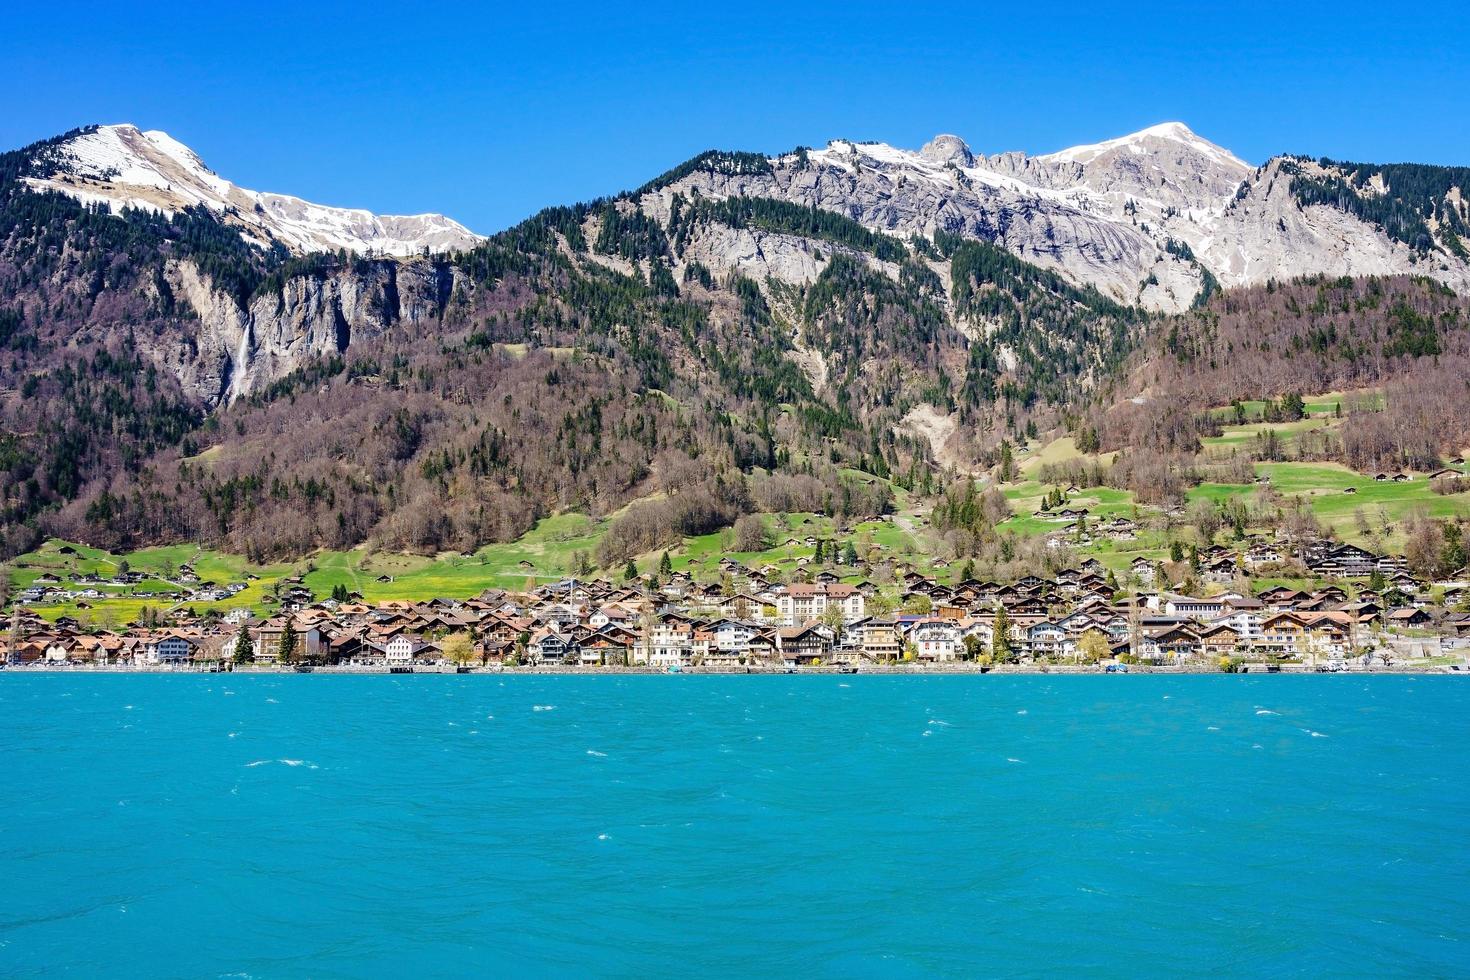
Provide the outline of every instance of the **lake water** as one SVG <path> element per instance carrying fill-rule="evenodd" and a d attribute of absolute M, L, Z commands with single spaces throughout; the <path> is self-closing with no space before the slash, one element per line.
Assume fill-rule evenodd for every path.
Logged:
<path fill-rule="evenodd" d="M 1015 677 L 82 676 L 0 672 L 0 976 L 109 976 L 773 975 L 874 976 L 1097 974 L 1470 975 L 1470 768 L 1470 685 L 1455 677 Z"/>

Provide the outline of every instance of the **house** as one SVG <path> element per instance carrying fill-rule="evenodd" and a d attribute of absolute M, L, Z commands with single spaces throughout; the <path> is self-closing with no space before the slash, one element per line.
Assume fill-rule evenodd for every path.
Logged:
<path fill-rule="evenodd" d="M 1280 656 L 1300 655 L 1306 649 L 1308 629 L 1304 617 L 1292 612 L 1279 612 L 1267 616 L 1262 620 L 1260 637 L 1258 645 L 1265 651 Z"/>
<path fill-rule="evenodd" d="M 694 648 L 694 631 L 690 623 L 674 616 L 665 616 L 649 630 L 645 641 L 641 639 L 635 649 L 635 661 L 644 662 L 651 666 L 664 667 L 689 665 L 692 661 Z"/>
<path fill-rule="evenodd" d="M 917 659 L 928 662 L 951 662 L 957 660 L 963 652 L 961 629 L 954 620 L 932 617 L 915 623 L 908 629 L 907 638 L 914 646 Z"/>
<path fill-rule="evenodd" d="M 145 656 L 148 663 L 164 665 L 181 665 L 190 663 L 198 639 L 178 632 L 170 631 L 155 638 L 148 648 Z"/>
<path fill-rule="evenodd" d="M 831 635 L 825 627 L 819 626 L 780 627 L 776 633 L 777 651 L 784 663 L 789 666 L 797 666 L 810 663 L 827 657 L 831 649 Z"/>
<path fill-rule="evenodd" d="M 427 648 L 427 644 L 420 638 L 404 632 L 400 632 L 383 644 L 384 661 L 391 667 L 403 667 L 413 664 L 418 655 Z"/>
<path fill-rule="evenodd" d="M 898 660 L 902 653 L 902 645 L 896 620 L 886 619 L 869 619 L 857 625 L 856 630 L 863 656 L 878 661 Z"/>
<path fill-rule="evenodd" d="M 1044 620 L 1030 626 L 1025 633 L 1025 650 L 1034 658 L 1056 657 L 1061 655 L 1068 638 L 1067 631 L 1059 624 Z"/>
<path fill-rule="evenodd" d="M 1199 651 L 1199 638 L 1194 629 L 1186 625 L 1175 625 L 1144 633 L 1139 655 L 1144 659 L 1159 663 L 1177 662 L 1195 656 Z"/>
<path fill-rule="evenodd" d="M 527 653 L 531 663 L 542 664 L 564 664 L 569 658 L 577 658 L 577 649 L 570 639 L 549 626 L 545 626 L 533 633 L 527 647 Z"/>
<path fill-rule="evenodd" d="M 1422 608 L 1406 607 L 1391 610 L 1387 615 L 1386 620 L 1389 625 L 1399 627 L 1420 627 L 1431 623 L 1430 617 Z"/>
<path fill-rule="evenodd" d="M 1207 656 L 1219 656 L 1230 655 L 1245 645 L 1244 639 L 1239 631 L 1229 623 L 1218 621 L 1204 628 L 1199 636 L 1201 650 Z"/>

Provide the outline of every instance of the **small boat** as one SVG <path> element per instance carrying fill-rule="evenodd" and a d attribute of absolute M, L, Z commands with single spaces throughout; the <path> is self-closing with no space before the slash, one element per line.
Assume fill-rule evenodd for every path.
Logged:
<path fill-rule="evenodd" d="M 671 665 L 667 667 L 667 673 L 681 673 L 683 668 L 679 665 Z"/>
<path fill-rule="evenodd" d="M 1105 669 L 1108 673 L 1127 673 L 1129 669 L 1127 664 L 1116 663 L 1114 664 L 1108 664 Z"/>

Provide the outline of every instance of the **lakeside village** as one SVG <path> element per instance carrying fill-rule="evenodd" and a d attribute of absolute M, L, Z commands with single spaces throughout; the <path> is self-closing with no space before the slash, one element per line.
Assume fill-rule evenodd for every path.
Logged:
<path fill-rule="evenodd" d="M 953 584 L 942 584 L 932 573 L 950 563 L 935 558 L 927 574 L 909 564 L 885 568 L 886 589 L 861 576 L 874 570 L 831 549 L 832 561 L 785 583 L 774 566 L 753 569 L 727 556 L 719 562 L 719 583 L 700 583 L 683 571 L 622 582 L 570 579 L 521 591 L 488 589 L 473 597 L 367 603 L 343 586 L 321 599 L 296 579 L 287 579 L 276 610 L 264 619 L 243 608 L 200 616 L 181 604 L 120 629 L 88 629 L 71 616 L 47 622 L 26 605 L 77 597 L 49 575 L 15 595 L 0 659 L 7 669 L 264 670 L 371 672 L 625 669 L 651 671 L 1173 670 L 1213 672 L 1470 669 L 1470 570 L 1442 582 L 1424 583 L 1407 573 L 1403 558 L 1328 540 L 1285 546 L 1255 538 L 1238 551 L 1216 545 L 1197 552 L 1198 575 L 1222 591 L 1205 597 L 1152 588 L 1161 578 L 1159 564 L 1139 558 L 1125 574 L 1126 591 L 1095 557 L 1046 578 L 1030 575 L 1010 583 L 979 581 L 961 573 Z M 1228 587 L 1290 566 L 1328 584 L 1308 590 L 1279 585 L 1254 591 Z M 246 584 L 201 582 L 186 565 L 179 576 L 196 584 L 186 598 L 209 601 L 236 595 Z"/>

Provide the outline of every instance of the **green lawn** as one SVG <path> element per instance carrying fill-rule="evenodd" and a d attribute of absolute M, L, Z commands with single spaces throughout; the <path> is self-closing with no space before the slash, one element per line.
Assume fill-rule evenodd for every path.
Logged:
<path fill-rule="evenodd" d="M 1225 426 L 1220 436 L 1207 437 L 1201 440 L 1206 451 L 1241 449 L 1252 446 L 1262 431 L 1274 431 L 1284 444 L 1294 442 L 1302 433 L 1334 426 L 1339 420 L 1326 417 L 1310 417 L 1290 422 L 1268 423 L 1259 422 Z"/>
<path fill-rule="evenodd" d="M 1358 530 L 1356 512 L 1361 509 L 1371 525 L 1377 530 L 1381 511 L 1395 525 L 1411 513 L 1421 510 L 1429 516 L 1438 518 L 1470 514 L 1470 494 L 1440 495 L 1431 491 L 1429 482 L 1421 476 L 1403 483 L 1381 482 L 1334 463 L 1281 462 L 1256 464 L 1256 473 L 1268 475 L 1277 492 L 1306 499 L 1318 518 L 1336 530 L 1343 540 L 1361 544 L 1367 537 Z M 1217 502 L 1231 496 L 1252 494 L 1256 485 L 1206 484 L 1189 490 L 1189 500 L 1208 499 Z M 1396 535 L 1390 534 L 1386 540 L 1391 546 L 1401 543 Z M 1343 492 L 1348 487 L 1357 488 L 1355 493 Z"/>
<path fill-rule="evenodd" d="M 47 618 L 81 614 L 126 621 L 135 617 L 144 606 L 166 607 L 169 602 L 135 593 L 178 589 L 178 584 L 163 579 L 182 564 L 191 563 L 200 579 L 222 585 L 245 580 L 248 588 L 228 600 L 190 604 L 199 611 L 247 606 L 259 612 L 269 611 L 274 586 L 289 575 L 303 575 L 305 584 L 319 595 L 327 595 L 339 583 L 373 601 L 471 595 L 488 587 L 514 587 L 559 579 L 570 573 L 574 551 L 594 551 L 607 525 L 579 514 L 564 514 L 543 520 L 516 542 L 488 545 L 471 555 L 446 554 L 435 557 L 370 552 L 363 548 L 345 552 L 322 551 L 292 563 L 253 565 L 240 556 L 181 545 L 143 549 L 123 555 L 53 540 L 11 562 L 15 587 L 26 588 L 42 573 L 61 576 L 63 587 L 75 587 L 69 577 L 82 572 L 112 575 L 124 559 L 132 569 L 160 576 L 128 588 L 99 587 L 117 598 L 88 601 L 93 609 L 79 609 L 76 603 L 40 604 L 36 610 Z M 76 554 L 62 554 L 63 547 L 70 547 Z"/>
<path fill-rule="evenodd" d="M 1304 396 L 1304 410 L 1309 415 L 1335 415 L 1339 407 L 1345 413 L 1355 405 L 1362 405 L 1372 410 L 1381 407 L 1383 396 L 1379 389 L 1364 389 L 1357 391 L 1337 391 L 1308 396 Z M 1266 404 L 1265 400 L 1243 400 L 1241 404 L 1249 421 L 1258 421 L 1262 419 Z M 1235 409 L 1231 406 L 1218 406 L 1210 410 L 1212 414 L 1222 419 L 1233 417 Z"/>

